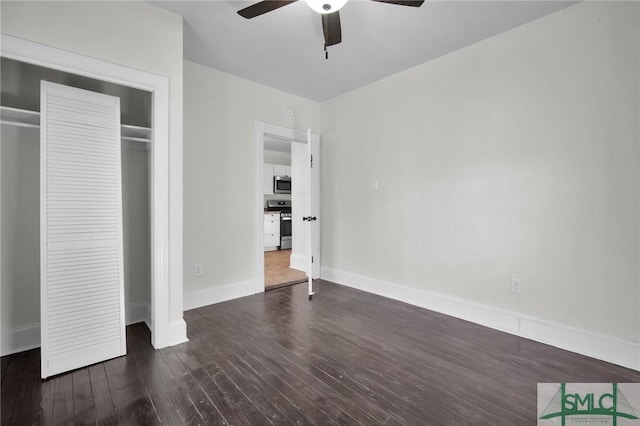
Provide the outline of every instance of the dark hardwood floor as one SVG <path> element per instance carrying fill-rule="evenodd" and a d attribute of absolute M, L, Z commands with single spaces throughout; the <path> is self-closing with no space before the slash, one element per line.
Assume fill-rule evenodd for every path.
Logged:
<path fill-rule="evenodd" d="M 1 424 L 89 424 L 248 425 L 279 424 L 536 425 L 536 386 L 538 382 L 640 382 L 640 373 L 381 297 L 322 281 L 320 291 L 310 303 L 305 284 L 282 288 L 261 294 L 185 312 L 190 342 L 154 352 L 146 326 L 139 324 L 127 328 L 128 355 L 43 381 L 39 379 L 39 350 L 34 350 L 1 358 Z"/>

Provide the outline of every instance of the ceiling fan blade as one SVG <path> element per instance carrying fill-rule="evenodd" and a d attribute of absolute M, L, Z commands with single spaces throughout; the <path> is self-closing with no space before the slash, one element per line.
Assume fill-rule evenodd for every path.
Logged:
<path fill-rule="evenodd" d="M 371 0 L 374 1 L 384 3 L 399 5 L 406 6 L 416 7 L 420 7 L 424 2 L 424 0 Z"/>
<path fill-rule="evenodd" d="M 341 43 L 341 28 L 339 12 L 337 11 L 332 13 L 326 14 L 322 14 L 322 23 L 324 35 L 325 42 L 326 46 L 330 46 Z"/>
<path fill-rule="evenodd" d="M 298 0 L 266 0 L 254 4 L 238 11 L 237 13 L 241 16 L 245 18 L 250 19 L 282 7 L 294 2 Z"/>

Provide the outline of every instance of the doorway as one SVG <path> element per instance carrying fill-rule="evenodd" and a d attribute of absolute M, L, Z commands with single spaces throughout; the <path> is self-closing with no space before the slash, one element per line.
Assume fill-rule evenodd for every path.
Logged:
<path fill-rule="evenodd" d="M 313 269 L 313 278 L 319 278 L 320 250 L 318 238 L 319 221 L 311 225 L 314 238 L 306 237 L 308 229 L 303 221 L 307 208 L 305 204 L 306 183 L 303 178 L 308 169 L 308 132 L 267 124 L 256 120 L 254 127 L 256 181 L 255 182 L 256 222 L 255 228 L 256 238 L 256 293 L 271 289 L 307 281 L 308 277 L 307 271 Z M 311 204 L 319 208 L 319 183 L 316 182 L 314 198 L 318 201 Z M 311 140 L 316 149 L 319 142 L 319 135 L 311 132 Z M 290 179 L 290 184 L 287 191 L 287 184 L 276 183 L 280 178 Z M 309 268 L 311 255 L 315 260 L 313 268 Z M 316 170 L 315 180 L 319 180 L 319 171 Z M 292 236 L 289 244 L 286 239 L 288 235 Z M 310 241 L 314 241 L 310 250 L 308 246 Z"/>
<path fill-rule="evenodd" d="M 294 165 L 294 157 L 292 157 L 292 147 L 298 143 L 268 135 L 264 135 L 264 143 L 262 172 L 263 176 L 264 210 L 264 278 L 265 290 L 275 289 L 306 281 L 307 277 L 304 268 L 297 267 L 293 263 L 294 242 L 299 243 L 299 236 L 293 232 L 293 205 L 292 198 L 296 188 L 297 179 L 292 179 L 293 170 L 299 168 L 299 164 Z M 299 252 L 299 244 L 295 247 Z M 301 207 L 296 204 L 296 210 Z"/>

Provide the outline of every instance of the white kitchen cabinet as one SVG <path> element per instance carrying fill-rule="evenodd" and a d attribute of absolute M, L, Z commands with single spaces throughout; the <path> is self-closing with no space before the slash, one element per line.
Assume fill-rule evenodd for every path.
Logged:
<path fill-rule="evenodd" d="M 273 183 L 274 169 L 274 165 L 270 163 L 263 163 L 263 191 L 264 195 L 273 195 Z"/>
<path fill-rule="evenodd" d="M 276 250 L 280 243 L 280 213 L 264 213 L 264 247 L 265 251 Z"/>
<path fill-rule="evenodd" d="M 279 228 L 280 224 L 280 220 L 279 215 L 265 215 L 264 228 L 264 233 L 267 234 L 275 234 L 280 232 Z M 269 217 L 269 216 L 273 216 L 274 217 Z"/>
<path fill-rule="evenodd" d="M 286 167 L 288 166 L 284 165 L 274 164 L 274 175 L 277 176 L 285 176 L 286 172 Z"/>
<path fill-rule="evenodd" d="M 279 234 L 265 234 L 264 241 L 265 251 L 274 250 L 276 250 L 280 243 L 279 242 L 280 238 Z"/>
<path fill-rule="evenodd" d="M 289 165 L 282 165 L 274 164 L 273 167 L 273 172 L 274 176 L 291 176 L 291 166 Z"/>

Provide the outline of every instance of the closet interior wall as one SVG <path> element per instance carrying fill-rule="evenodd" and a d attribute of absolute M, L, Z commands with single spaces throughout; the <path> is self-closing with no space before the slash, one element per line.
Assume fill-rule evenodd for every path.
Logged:
<path fill-rule="evenodd" d="M 40 156 L 39 128 L 2 124 L 0 150 L 1 233 L 2 237 L 0 295 L 1 331 L 3 335 L 20 328 L 40 326 L 40 244 L 39 230 L 40 176 Z M 149 167 L 147 144 L 122 140 L 123 219 L 125 307 L 127 324 L 150 320 L 151 277 L 150 244 Z M 151 127 L 151 94 L 143 91 L 7 59 L 1 58 L 0 106 L 40 112 L 40 79 L 121 97 L 121 122 L 128 125 Z"/>

